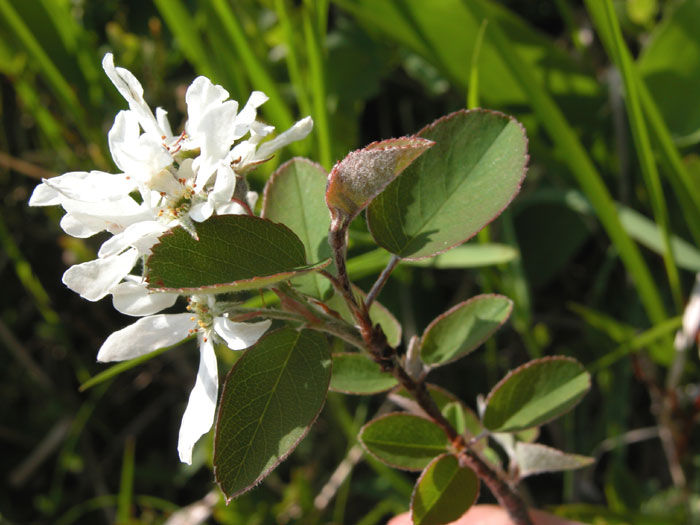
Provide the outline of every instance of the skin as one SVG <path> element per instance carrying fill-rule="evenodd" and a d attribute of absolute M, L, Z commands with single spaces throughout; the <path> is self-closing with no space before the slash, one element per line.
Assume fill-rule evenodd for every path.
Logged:
<path fill-rule="evenodd" d="M 514 523 L 509 517 L 506 511 L 495 505 L 475 505 L 461 518 L 449 525 L 514 525 Z M 579 525 L 581 522 L 575 522 L 536 510 L 531 510 L 530 515 L 535 525 Z M 413 525 L 409 513 L 405 513 L 391 519 L 387 525 Z"/>

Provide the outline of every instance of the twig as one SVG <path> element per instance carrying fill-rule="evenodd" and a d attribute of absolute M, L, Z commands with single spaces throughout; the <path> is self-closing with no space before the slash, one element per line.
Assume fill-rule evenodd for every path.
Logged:
<path fill-rule="evenodd" d="M 381 291 L 388 280 L 389 277 L 394 269 L 400 261 L 400 259 L 397 255 L 393 255 L 379 276 L 366 297 L 365 302 L 365 308 L 369 310 L 373 302 Z"/>
<path fill-rule="evenodd" d="M 41 368 L 35 361 L 30 354 L 4 323 L 0 320 L 0 338 L 8 349 L 25 368 L 30 376 L 37 384 L 49 391 L 53 386 L 51 379 L 45 374 Z"/>
<path fill-rule="evenodd" d="M 19 159 L 8 154 L 6 152 L 0 151 L 0 166 L 10 169 L 34 179 L 41 180 L 47 178 L 51 178 L 57 175 L 55 172 L 52 172 L 41 167 L 21 159 Z"/>
<path fill-rule="evenodd" d="M 385 371 L 390 372 L 416 401 L 429 418 L 445 432 L 453 447 L 465 463 L 471 467 L 489 488 L 499 502 L 508 512 L 516 525 L 532 525 L 532 521 L 528 514 L 527 507 L 519 496 L 498 473 L 491 468 L 477 453 L 468 447 L 463 436 L 459 434 L 441 412 L 427 390 L 423 381 L 416 381 L 404 369 L 394 348 L 390 347 L 380 325 L 374 326 L 369 316 L 368 307 L 366 301 L 359 305 L 351 291 L 351 284 L 347 273 L 345 261 L 346 255 L 347 230 L 349 223 L 348 218 L 341 215 L 332 216 L 328 237 L 338 272 L 337 285 L 354 317 L 363 340 L 370 355 Z M 384 281 L 395 264 L 389 264 L 387 276 L 378 278 L 378 282 Z M 381 287 L 381 283 L 375 295 Z"/>
<path fill-rule="evenodd" d="M 321 490 L 314 500 L 314 506 L 317 510 L 322 511 L 326 508 L 337 492 L 339 488 L 352 471 L 356 465 L 362 458 L 364 453 L 363 449 L 359 444 L 355 444 L 349 451 L 347 455 L 335 470 L 328 481 Z"/>
<path fill-rule="evenodd" d="M 71 417 L 65 417 L 57 422 L 45 437 L 25 459 L 25 460 L 12 470 L 8 476 L 10 485 L 14 487 L 22 487 L 32 476 L 41 465 L 61 444 L 64 440 L 73 422 Z"/>

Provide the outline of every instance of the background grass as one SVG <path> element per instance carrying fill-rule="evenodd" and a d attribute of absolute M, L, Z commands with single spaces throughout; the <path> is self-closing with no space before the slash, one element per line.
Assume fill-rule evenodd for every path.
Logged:
<path fill-rule="evenodd" d="M 4 289 L 0 303 L 0 441 L 3 447 L 0 523 L 163 523 L 175 511 L 198 501 L 214 511 L 210 523 L 379 523 L 407 507 L 413 478 L 353 453 L 358 428 L 378 410 L 382 399 L 331 395 L 317 425 L 292 456 L 257 488 L 225 507 L 213 489 L 209 440 L 196 449 L 193 467 L 180 464 L 175 453 L 177 430 L 196 369 L 197 349 L 187 343 L 82 392 L 79 386 L 106 369 L 94 361 L 103 338 L 130 321 L 115 313 L 108 300 L 89 304 L 60 284 L 66 266 L 93 258 L 100 241 L 68 238 L 57 225 L 62 211 L 25 206 L 39 179 L 68 171 L 99 169 L 114 172 L 105 136 L 123 102 L 98 65 L 108 50 L 143 82 L 148 102 L 168 109 L 174 129 L 184 123 L 184 91 L 196 75 L 208 75 L 243 103 L 254 88 L 271 96 L 260 116 L 281 130 L 308 113 L 315 119 L 314 133 L 253 173 L 252 185 L 260 190 L 270 172 L 290 155 L 307 155 L 328 168 L 350 150 L 379 139 L 408 134 L 468 102 L 515 115 L 528 129 L 531 168 L 522 192 L 510 209 L 474 241 L 507 244 L 518 256 L 501 264 L 475 268 L 469 255 L 450 269 L 401 265 L 379 299 L 403 322 L 408 336 L 419 332 L 443 309 L 482 291 L 505 293 L 517 303 L 511 323 L 481 350 L 430 378 L 474 405 L 477 394 L 485 393 L 506 371 L 537 355 L 563 354 L 576 357 L 594 372 L 594 389 L 573 413 L 543 429 L 543 442 L 573 452 L 597 456 L 596 466 L 574 474 L 539 476 L 523 484 L 526 497 L 561 514 L 596 523 L 687 523 L 698 518 L 700 447 L 696 426 L 699 373 L 696 348 L 686 355 L 675 352 L 671 342 L 696 272 L 700 271 L 700 31 L 700 1 L 642 1 L 333 0 L 240 0 L 182 0 L 79 2 L 64 0 L 0 0 L 0 272 Z M 353 225 L 350 268 L 366 288 L 387 257 L 375 251 L 361 219 Z M 349 467 L 347 476 L 324 505 L 317 497 L 339 464 Z M 231 366 L 233 355 L 221 351 L 222 372 Z"/>

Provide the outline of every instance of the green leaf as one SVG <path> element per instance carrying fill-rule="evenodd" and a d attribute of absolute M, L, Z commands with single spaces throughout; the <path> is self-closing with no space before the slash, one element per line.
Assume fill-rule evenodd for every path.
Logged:
<path fill-rule="evenodd" d="M 180 293 L 218 293 L 261 288 L 306 272 L 322 269 L 330 264 L 330 260 L 307 267 L 303 243 L 288 227 L 261 218 L 244 215 L 224 215 L 213 217 L 195 226 L 199 240 L 194 239 L 184 228 L 178 227 L 162 235 L 147 263 L 149 288 L 161 291 L 176 291 Z"/>
<path fill-rule="evenodd" d="M 397 380 L 390 374 L 381 370 L 381 366 L 364 355 L 359 353 L 337 353 L 332 355 L 333 367 L 333 372 L 330 385 L 330 390 L 349 394 L 372 394 L 385 391 L 396 386 Z"/>
<path fill-rule="evenodd" d="M 221 397 L 215 433 L 213 463 L 216 480 L 229 501 L 255 485 L 288 456 L 306 434 L 322 408 L 327 392 L 331 374 L 331 360 L 326 338 L 319 333 L 307 330 L 297 331 L 285 328 L 270 333 L 263 337 L 236 362 L 226 378 Z"/>
<path fill-rule="evenodd" d="M 470 436 L 476 436 L 482 433 L 484 429 L 476 413 L 453 394 L 443 388 L 431 383 L 426 383 L 426 389 L 438 408 L 448 420 L 458 431 L 461 434 L 468 432 Z M 390 393 L 390 397 L 393 402 L 405 409 L 410 410 L 412 403 L 415 403 L 412 396 L 402 387 Z M 483 448 L 485 441 L 481 440 L 473 446 L 479 448 Z M 457 406 L 461 409 L 461 414 L 456 410 Z"/>
<path fill-rule="evenodd" d="M 429 324 L 422 337 L 420 345 L 421 359 L 428 365 L 443 365 L 465 356 L 474 350 L 500 328 L 510 315 L 513 304 L 511 300 L 503 296 L 493 294 L 477 296 L 458 304 L 439 316 Z"/>
<path fill-rule="evenodd" d="M 482 421 L 485 427 L 493 432 L 514 432 L 541 425 L 563 414 L 577 404 L 590 387 L 590 376 L 576 360 L 567 357 L 556 356 L 533 360 L 512 371 L 495 386 L 486 399 L 486 407 Z"/>
<path fill-rule="evenodd" d="M 585 467 L 590 465 L 595 461 L 594 458 L 575 454 L 567 454 L 562 451 L 539 444 L 533 443 L 529 443 L 517 442 L 515 446 L 515 457 L 518 467 L 518 474 L 520 478 L 542 473 L 568 470 L 572 470 Z"/>
<path fill-rule="evenodd" d="M 297 235 L 304 245 L 308 263 L 328 259 L 331 255 L 331 250 L 327 240 L 330 223 L 330 214 L 325 204 L 326 172 L 321 166 L 306 159 L 295 158 L 280 166 L 267 181 L 265 188 L 261 216 L 285 225 Z M 321 299 L 327 296 L 331 289 L 330 281 L 316 274 L 301 276 L 292 281 L 303 293 Z"/>
<path fill-rule="evenodd" d="M 402 137 L 373 143 L 361 149 L 352 152 L 334 166 L 329 175 L 326 193 L 326 202 L 333 215 L 342 216 L 344 221 L 349 222 L 369 204 L 386 186 L 406 169 L 418 157 L 435 144 L 432 141 L 416 137 Z"/>
<path fill-rule="evenodd" d="M 358 437 L 360 442 L 368 452 L 381 461 L 392 467 L 408 470 L 421 470 L 427 466 L 434 457 L 446 452 L 449 444 L 447 437 L 440 427 L 428 420 L 417 416 L 399 413 L 395 413 L 380 417 L 366 424 L 362 429 Z"/>
<path fill-rule="evenodd" d="M 700 105 L 687 102 L 697 98 L 697 88 L 700 81 L 700 36 L 697 29 L 700 25 L 700 4 L 692 1 L 676 3 L 676 8 L 667 10 L 668 14 L 653 32 L 638 61 L 639 68 L 653 98 L 656 102 L 673 134 L 683 139 L 684 146 L 700 141 Z"/>
<path fill-rule="evenodd" d="M 370 318 L 373 322 L 381 326 L 386 336 L 390 346 L 395 347 L 401 343 L 402 327 L 394 315 L 376 300 L 372 304 L 369 311 Z M 342 318 L 350 323 L 354 324 L 354 319 L 347 305 L 343 299 L 339 294 L 335 293 L 332 297 L 325 302 L 326 305 L 337 312 Z M 364 300 L 365 293 L 355 286 L 352 287 L 355 294 Z"/>
<path fill-rule="evenodd" d="M 424 470 L 416 483 L 411 502 L 411 518 L 414 525 L 440 525 L 447 524 L 456 520 L 462 516 L 476 500 L 479 493 L 479 479 L 472 469 L 460 466 L 458 458 L 451 454 L 446 454 L 434 459 Z"/>
<path fill-rule="evenodd" d="M 513 119 L 499 113 L 481 110 L 462 110 L 451 114 L 438 120 L 421 130 L 417 135 L 435 141 L 436 145 L 409 166 L 403 175 L 390 184 L 369 206 L 367 216 L 369 229 L 377 243 L 389 251 L 403 258 L 417 259 L 436 255 L 466 241 L 502 212 L 519 190 L 526 171 L 527 143 L 523 127 Z"/>

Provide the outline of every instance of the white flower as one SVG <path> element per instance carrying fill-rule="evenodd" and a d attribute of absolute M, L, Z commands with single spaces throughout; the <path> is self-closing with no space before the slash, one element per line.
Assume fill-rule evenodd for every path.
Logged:
<path fill-rule="evenodd" d="M 103 344 L 98 353 L 97 359 L 102 362 L 121 361 L 135 358 L 165 347 L 177 344 L 197 332 L 200 354 L 200 362 L 196 380 L 182 419 L 178 443 L 180 461 L 191 464 L 193 445 L 213 426 L 218 393 L 218 372 L 213 339 L 222 340 L 231 350 L 241 350 L 254 344 L 270 326 L 270 320 L 254 323 L 236 323 L 221 315 L 217 315 L 214 297 L 198 297 L 194 296 L 188 308 L 192 313 L 151 315 L 140 319 L 131 325 L 111 334 Z"/>

